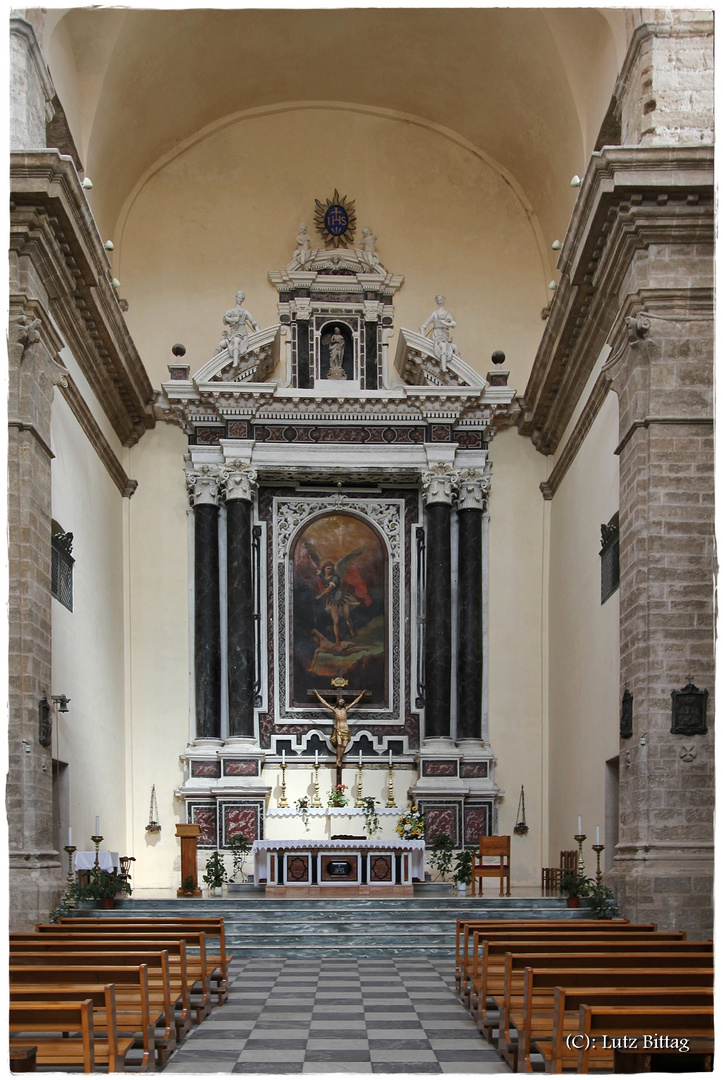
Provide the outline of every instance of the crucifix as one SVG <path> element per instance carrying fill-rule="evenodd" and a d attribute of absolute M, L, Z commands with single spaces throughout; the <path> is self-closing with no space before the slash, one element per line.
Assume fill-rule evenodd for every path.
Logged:
<path fill-rule="evenodd" d="M 336 784 L 340 786 L 342 782 L 342 757 L 351 738 L 351 734 L 348 724 L 348 714 L 359 702 L 365 696 L 372 696 L 370 691 L 364 690 L 347 706 L 344 697 L 337 696 L 335 705 L 330 704 L 325 698 L 320 695 L 316 689 L 312 689 L 311 693 L 315 695 L 321 704 L 334 714 L 334 724 L 331 739 L 332 743 L 336 748 Z"/>

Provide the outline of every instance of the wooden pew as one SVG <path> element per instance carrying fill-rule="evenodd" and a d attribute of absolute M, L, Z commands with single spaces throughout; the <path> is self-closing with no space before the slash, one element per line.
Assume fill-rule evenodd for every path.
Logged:
<path fill-rule="evenodd" d="M 681 1038 L 688 1041 L 688 1053 L 712 1055 L 714 1048 L 714 1011 L 712 1006 L 634 1007 L 600 1007 L 584 1005 L 580 1009 L 579 1033 L 582 1044 L 578 1052 L 578 1072 L 586 1074 L 602 1045 L 613 1043 L 613 1068 L 617 1071 L 629 1071 L 624 1060 L 631 1055 L 676 1054 Z"/>
<path fill-rule="evenodd" d="M 225 927 L 223 917 L 164 917 L 90 917 L 82 916 L 70 918 L 60 918 L 58 925 L 118 926 L 131 925 L 143 930 L 146 926 L 149 931 L 159 930 L 165 932 L 176 928 L 196 933 L 205 932 L 207 941 L 207 962 L 212 992 L 217 998 L 218 1005 L 223 1003 L 228 997 L 228 968 L 233 956 L 226 951 Z M 213 941 L 217 941 L 218 952 L 208 952 L 208 944 Z"/>
<path fill-rule="evenodd" d="M 36 1000 L 29 1002 L 9 1001 L 9 1030 L 13 1045 L 20 1047 L 35 1046 L 37 1064 L 64 1069 L 81 1064 L 85 1073 L 95 1072 L 98 1065 L 106 1064 L 109 1072 L 123 1071 L 126 1054 L 133 1044 L 133 1038 L 117 1038 L 115 1026 L 115 1002 L 113 985 L 100 988 L 99 999 L 103 1004 L 104 1019 L 100 1029 L 94 1028 L 93 997 L 81 1001 L 59 1002 Z"/>
<path fill-rule="evenodd" d="M 50 954 L 44 949 L 34 949 L 23 946 L 10 946 L 10 967 L 21 967 L 83 969 L 84 973 L 95 968 L 146 965 L 148 970 L 149 994 L 150 1007 L 159 1006 L 163 1011 L 165 1026 L 162 1034 L 155 1039 L 158 1061 L 163 1065 L 190 1027 L 187 1018 L 176 1017 L 175 1010 L 180 1001 L 181 988 L 179 979 L 171 975 L 168 951 L 164 949 L 133 951 L 127 949 L 105 952 L 85 949 L 60 951 L 55 950 Z"/>
<path fill-rule="evenodd" d="M 134 1043 L 133 1037 L 122 1036 L 118 1029 L 118 1016 L 116 1008 L 115 989 L 113 984 L 93 986 L 81 996 L 77 988 L 57 991 L 46 986 L 35 990 L 11 988 L 9 997 L 11 1006 L 35 1008 L 39 1005 L 63 1005 L 76 1006 L 82 1001 L 89 1001 L 92 1007 L 93 1051 L 95 1066 L 107 1066 L 109 1072 L 124 1071 L 127 1055 Z M 29 1040 L 28 1045 L 37 1045 L 36 1061 L 42 1065 L 63 1063 L 70 1064 L 64 1051 L 69 1039 L 63 1038 L 64 1054 L 59 1058 L 57 1048 L 51 1049 L 44 1040 Z M 76 1064 L 82 1063 L 79 1056 Z"/>
<path fill-rule="evenodd" d="M 211 1005 L 210 1001 L 209 968 L 206 953 L 205 933 L 186 930 L 136 932 L 123 928 L 117 932 L 115 927 L 109 929 L 108 934 L 98 932 L 95 928 L 58 926 L 49 923 L 33 934 L 14 933 L 10 935 L 11 942 L 34 940 L 42 942 L 63 942 L 68 941 L 82 943 L 124 945 L 140 947 L 155 946 L 168 947 L 172 972 L 184 966 L 180 958 L 176 958 L 175 945 L 182 941 L 185 946 L 185 980 L 187 987 L 186 1007 L 194 1010 L 198 1024 L 210 1013 Z M 190 999 L 198 984 L 200 1000 Z"/>
<path fill-rule="evenodd" d="M 612 967 L 633 972 L 642 968 L 649 970 L 664 968 L 677 969 L 683 973 L 687 969 L 712 968 L 713 958 L 711 949 L 694 952 L 685 949 L 687 942 L 659 946 L 658 950 L 644 949 L 636 942 L 634 952 L 627 948 L 615 951 L 608 946 L 595 950 L 585 945 L 586 951 L 565 949 L 545 953 L 532 951 L 505 954 L 503 976 L 497 968 L 488 981 L 491 985 L 490 999 L 497 1015 L 485 1004 L 485 1014 L 478 1013 L 478 1025 L 489 1041 L 493 1041 L 494 1028 L 498 1027 L 498 1051 L 514 1070 L 517 1066 L 518 1047 L 515 1035 L 510 1026 L 510 1014 L 513 1008 L 519 1008 L 524 996 L 525 968 L 588 968 L 593 971 Z M 680 981 L 684 985 L 684 974 Z"/>
<path fill-rule="evenodd" d="M 59 995 L 74 995 L 76 1000 L 85 999 L 98 989 L 99 984 L 111 984 L 115 985 L 116 1013 L 119 1033 L 133 1034 L 139 1039 L 143 1051 L 139 1071 L 153 1071 L 155 1067 L 156 1045 L 156 1028 L 160 1025 L 159 1042 L 163 1040 L 164 1012 L 162 1006 L 152 1005 L 149 992 L 147 964 L 135 966 L 103 967 L 93 966 L 89 968 L 46 966 L 40 971 L 37 966 L 9 966 L 9 995 L 51 991 Z M 159 1049 L 159 1063 L 164 1063 Z"/>
<path fill-rule="evenodd" d="M 709 987 L 680 985 L 681 972 L 675 971 L 675 985 L 661 986 L 661 972 L 627 974 L 623 985 L 612 987 L 589 986 L 584 988 L 555 987 L 550 998 L 550 988 L 542 994 L 533 990 L 534 970 L 529 968 L 526 974 L 526 999 L 529 973 L 530 1002 L 527 1029 L 519 1032 L 519 1061 L 524 1064 L 525 1071 L 532 1072 L 531 1052 L 536 1049 L 543 1057 L 546 1073 L 560 1073 L 564 1068 L 577 1069 L 578 1051 L 566 1042 L 569 1038 L 579 1032 L 579 1013 L 582 1006 L 604 1007 L 617 1006 L 627 1009 L 634 1007 L 709 1007 L 713 1005 L 713 971 L 708 972 L 710 983 Z M 612 1067 L 612 1051 L 608 1051 Z M 686 973 L 686 982 L 691 977 Z"/>

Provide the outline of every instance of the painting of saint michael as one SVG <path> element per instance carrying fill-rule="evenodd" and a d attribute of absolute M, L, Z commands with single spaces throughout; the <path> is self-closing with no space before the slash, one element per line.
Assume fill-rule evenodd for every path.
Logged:
<path fill-rule="evenodd" d="M 381 708 L 387 705 L 386 671 L 387 611 L 387 558 L 385 546 L 374 527 L 362 519 L 349 513 L 332 512 L 312 520 L 297 537 L 292 550 L 293 610 L 291 643 L 293 680 L 291 699 L 296 707 L 310 705 L 309 691 L 313 689 L 328 693 L 332 688 L 331 679 L 339 677 L 349 680 L 345 693 L 367 689 L 372 693 L 363 703 Z"/>

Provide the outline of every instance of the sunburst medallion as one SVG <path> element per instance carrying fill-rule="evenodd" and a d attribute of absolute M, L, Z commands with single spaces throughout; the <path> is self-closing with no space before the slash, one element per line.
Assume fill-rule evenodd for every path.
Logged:
<path fill-rule="evenodd" d="M 316 199 L 315 223 L 317 230 L 323 238 L 325 246 L 335 248 L 352 246 L 356 227 L 355 201 L 340 195 L 335 188 L 333 197 L 326 200 L 325 204 Z"/>

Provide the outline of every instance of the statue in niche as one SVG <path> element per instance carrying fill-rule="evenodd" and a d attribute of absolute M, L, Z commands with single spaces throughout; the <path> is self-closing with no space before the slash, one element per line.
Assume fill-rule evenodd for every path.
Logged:
<path fill-rule="evenodd" d="M 248 334 L 246 329 L 247 323 L 256 333 L 261 329 L 248 311 L 242 306 L 246 295 L 240 290 L 235 297 L 236 303 L 234 307 L 225 312 L 223 319 L 225 326 L 222 338 L 216 350 L 216 354 L 226 347 L 233 364 L 234 373 L 238 368 L 240 360 L 245 354 L 248 348 Z"/>
<path fill-rule="evenodd" d="M 303 223 L 299 225 L 299 233 L 297 237 L 297 248 L 294 252 L 293 258 L 298 262 L 299 268 L 303 269 L 306 264 L 312 259 L 312 252 L 310 246 L 310 237 L 308 236 L 307 225 Z"/>
<path fill-rule="evenodd" d="M 362 240 L 363 250 L 362 257 L 363 261 L 371 271 L 381 266 L 379 258 L 375 250 L 375 242 L 377 238 L 372 234 L 372 229 L 365 226 L 362 230 Z"/>
<path fill-rule="evenodd" d="M 343 362 L 345 347 L 345 341 L 338 326 L 335 326 L 329 342 L 329 370 L 327 376 L 328 379 L 337 380 L 346 380 L 347 376 L 343 368 Z"/>
<path fill-rule="evenodd" d="M 367 691 L 363 691 L 347 706 L 343 697 L 337 697 L 336 706 L 329 704 L 314 688 L 314 693 L 322 705 L 334 714 L 334 727 L 330 740 L 336 749 L 337 759 L 336 763 L 337 769 L 341 767 L 343 755 L 351 738 L 351 734 L 348 724 L 348 712 L 352 710 L 365 695 Z"/>
<path fill-rule="evenodd" d="M 425 337 L 428 329 L 432 325 L 432 339 L 435 357 L 440 361 L 442 371 L 446 372 L 449 363 L 453 357 L 461 358 L 457 346 L 452 343 L 450 331 L 456 327 L 456 322 L 449 311 L 445 307 L 445 297 L 439 293 L 435 298 L 438 308 L 434 311 L 420 328 L 420 333 Z"/>

